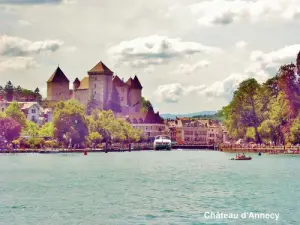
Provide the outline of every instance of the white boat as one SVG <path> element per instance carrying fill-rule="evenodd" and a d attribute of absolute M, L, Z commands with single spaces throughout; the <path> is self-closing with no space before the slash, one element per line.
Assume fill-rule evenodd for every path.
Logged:
<path fill-rule="evenodd" d="M 167 150 L 171 150 L 172 147 L 171 140 L 168 136 L 160 135 L 158 136 L 156 136 L 154 142 L 154 150 L 161 150 L 165 149 Z"/>

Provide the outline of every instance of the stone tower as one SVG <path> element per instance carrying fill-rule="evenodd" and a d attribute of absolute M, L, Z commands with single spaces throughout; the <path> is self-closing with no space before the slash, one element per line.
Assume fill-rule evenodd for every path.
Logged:
<path fill-rule="evenodd" d="M 111 98 L 112 90 L 112 81 L 113 73 L 104 63 L 100 61 L 100 62 L 89 71 L 88 70 L 89 80 L 89 99 L 94 100 L 95 100 L 100 109 L 107 109 L 109 106 L 109 102 Z"/>
<path fill-rule="evenodd" d="M 47 100 L 52 101 L 64 101 L 70 99 L 69 83 L 70 83 L 68 79 L 60 68 L 59 65 L 47 82 Z"/>
<path fill-rule="evenodd" d="M 134 79 L 131 78 L 126 82 L 129 87 L 129 101 L 131 106 L 135 108 L 135 112 L 139 112 L 141 108 L 141 104 L 142 88 L 143 88 L 137 76 L 135 76 Z"/>

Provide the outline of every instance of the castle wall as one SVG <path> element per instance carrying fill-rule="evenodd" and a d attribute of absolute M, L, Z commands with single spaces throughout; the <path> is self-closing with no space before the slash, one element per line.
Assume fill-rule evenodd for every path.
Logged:
<path fill-rule="evenodd" d="M 51 101 L 65 101 L 70 99 L 69 87 L 69 83 L 47 83 L 47 99 Z"/>
<path fill-rule="evenodd" d="M 125 85 L 123 86 L 117 86 L 116 88 L 118 92 L 119 98 L 120 96 L 120 101 L 121 107 L 123 107 L 129 105 L 129 97 L 128 95 L 129 89 L 127 85 L 125 87 Z"/>
<path fill-rule="evenodd" d="M 132 106 L 136 106 L 135 109 L 136 112 L 140 111 L 141 107 L 140 100 L 141 102 L 141 96 L 142 94 L 140 89 L 130 89 L 129 96 L 130 105 Z"/>
<path fill-rule="evenodd" d="M 89 100 L 90 100 L 89 95 L 89 90 L 87 89 L 76 89 L 78 90 L 74 90 L 73 98 L 78 101 L 85 106 L 87 105 Z"/>

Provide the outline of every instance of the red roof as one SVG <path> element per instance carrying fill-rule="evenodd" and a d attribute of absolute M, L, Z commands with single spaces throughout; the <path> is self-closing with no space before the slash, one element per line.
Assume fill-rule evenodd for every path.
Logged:
<path fill-rule="evenodd" d="M 101 61 L 90 70 L 88 72 L 89 75 L 100 75 L 104 74 L 108 75 L 112 75 L 114 73 Z"/>
<path fill-rule="evenodd" d="M 69 81 L 65 74 L 63 72 L 60 68 L 59 66 L 58 66 L 54 73 L 52 75 L 47 82 L 48 83 L 60 83 L 62 82 L 69 83 Z"/>

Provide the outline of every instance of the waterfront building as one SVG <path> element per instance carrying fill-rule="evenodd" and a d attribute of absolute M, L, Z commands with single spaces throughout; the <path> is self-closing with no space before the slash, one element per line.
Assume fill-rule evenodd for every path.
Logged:
<path fill-rule="evenodd" d="M 172 141 L 176 141 L 179 144 L 197 144 L 201 145 L 216 144 L 223 143 L 226 138 L 226 132 L 224 128 L 221 123 L 215 120 L 203 119 L 179 118 L 174 119 L 176 120 L 167 120 L 166 123 L 170 131 L 169 135 L 171 136 Z"/>
<path fill-rule="evenodd" d="M 52 101 L 63 101 L 71 99 L 77 100 L 85 106 L 92 104 L 97 108 L 103 110 L 107 110 L 109 109 L 117 113 L 127 114 L 140 112 L 141 108 L 142 90 L 142 86 L 137 76 L 130 78 L 125 82 L 112 72 L 103 62 L 100 62 L 87 72 L 87 76 L 80 80 L 77 78 L 74 80 L 72 89 L 69 89 L 70 81 L 59 66 L 47 81 L 47 100 Z"/>
<path fill-rule="evenodd" d="M 167 135 L 168 133 L 166 129 L 167 127 L 162 118 L 160 116 L 158 111 L 156 114 L 151 106 L 148 111 L 144 112 L 132 113 L 122 117 L 128 122 L 135 128 L 141 130 L 143 133 L 145 138 L 149 140 L 153 140 L 155 136 L 160 135 Z"/>

